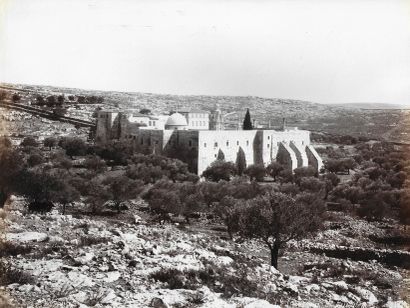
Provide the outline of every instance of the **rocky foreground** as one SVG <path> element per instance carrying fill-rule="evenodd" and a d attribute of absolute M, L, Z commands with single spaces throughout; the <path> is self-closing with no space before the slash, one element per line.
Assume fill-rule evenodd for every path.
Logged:
<path fill-rule="evenodd" d="M 63 215 L 56 210 L 46 214 L 27 214 L 23 199 L 14 198 L 7 207 L 7 214 L 1 213 L 0 222 L 6 225 L 8 232 L 5 237 L 9 254 L 3 252 L 2 270 L 10 276 L 11 283 L 1 289 L 8 294 L 15 306 L 28 307 L 242 307 L 250 308 L 265 307 L 409 307 L 409 271 L 392 265 L 388 267 L 374 260 L 358 261 L 331 258 L 319 253 L 313 253 L 312 248 L 351 248 L 376 249 L 389 252 L 370 240 L 369 235 L 383 237 L 387 225 L 378 225 L 354 219 L 339 213 L 332 213 L 332 220 L 326 223 L 329 229 L 320 233 L 313 239 L 290 243 L 280 261 L 280 272 L 270 267 L 267 252 L 262 244 L 254 241 L 245 242 L 230 240 L 220 228 L 205 219 L 195 221 L 188 225 L 173 223 L 160 224 L 152 222 L 150 216 L 139 208 L 141 202 L 132 203 L 129 210 L 119 215 L 106 217 L 75 214 Z"/>

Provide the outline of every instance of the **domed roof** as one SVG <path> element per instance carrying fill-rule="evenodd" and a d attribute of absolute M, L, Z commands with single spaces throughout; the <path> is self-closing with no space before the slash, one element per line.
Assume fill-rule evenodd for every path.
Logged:
<path fill-rule="evenodd" d="M 185 117 L 181 114 L 176 112 L 177 113 L 174 113 L 167 119 L 166 126 L 186 126 L 188 125 Z"/>

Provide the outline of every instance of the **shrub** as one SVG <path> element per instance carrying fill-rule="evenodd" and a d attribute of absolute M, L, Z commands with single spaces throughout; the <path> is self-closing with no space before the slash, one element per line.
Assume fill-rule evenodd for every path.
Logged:
<path fill-rule="evenodd" d="M 176 269 L 162 269 L 151 274 L 150 277 L 155 280 L 166 284 L 169 289 L 188 289 L 193 290 L 203 285 L 205 285 L 215 292 L 221 293 L 227 298 L 240 295 L 252 297 L 263 297 L 262 292 L 259 291 L 260 287 L 257 282 L 249 279 L 251 269 L 245 264 L 234 264 L 233 267 L 234 271 L 232 272 L 227 271 L 225 267 L 208 262 L 205 269 L 197 270 L 191 270 L 183 271 Z"/>
<path fill-rule="evenodd" d="M 38 143 L 35 138 L 31 137 L 25 137 L 21 143 L 20 145 L 24 147 L 37 147 L 38 145 Z"/>
<path fill-rule="evenodd" d="M 254 164 L 256 165 L 251 165 L 245 169 L 244 173 L 250 177 L 251 181 L 253 181 L 254 180 L 259 182 L 263 180 L 266 173 L 266 170 L 264 166 L 262 165 Z"/>
<path fill-rule="evenodd" d="M 43 144 L 44 146 L 49 148 L 50 150 L 57 145 L 57 139 L 54 137 L 48 137 L 44 139 Z"/>
<path fill-rule="evenodd" d="M 61 147 L 65 150 L 67 155 L 73 160 L 73 156 L 78 156 L 85 155 L 88 149 L 87 145 L 82 139 L 78 138 L 73 138 L 65 137 L 61 139 L 60 140 L 58 144 Z"/>
<path fill-rule="evenodd" d="M 79 246 L 89 246 L 96 245 L 102 243 L 107 243 L 110 241 L 109 238 L 105 237 L 94 236 L 88 235 L 90 236 L 81 236 L 79 244 Z"/>
<path fill-rule="evenodd" d="M 150 277 L 156 281 L 159 281 L 167 284 L 168 289 L 196 289 L 199 284 L 199 282 L 193 283 L 192 278 L 195 278 L 196 272 L 192 270 L 183 272 L 177 269 L 171 269 L 162 269 L 158 271 L 151 274 Z"/>
<path fill-rule="evenodd" d="M 9 264 L 4 262 L 0 262 L 0 286 L 4 286 L 15 283 L 22 284 L 33 284 L 35 281 L 32 275 L 28 274 L 29 273 L 14 268 Z"/>
<path fill-rule="evenodd" d="M 27 160 L 27 164 L 31 167 L 33 167 L 37 165 L 41 164 L 45 161 L 44 160 L 42 155 L 37 153 L 34 153 L 30 155 Z"/>
<path fill-rule="evenodd" d="M 237 169 L 235 165 L 231 162 L 226 162 L 218 160 L 214 162 L 202 173 L 202 177 L 206 178 L 208 180 L 212 181 L 217 182 L 221 180 L 229 181 L 235 174 L 236 176 Z"/>
<path fill-rule="evenodd" d="M 12 242 L 6 241 L 3 242 L 0 242 L 0 257 L 16 256 L 20 255 L 24 255 L 29 253 L 33 250 L 31 246 L 16 244 Z"/>
<path fill-rule="evenodd" d="M 42 213 L 46 212 L 50 212 L 51 210 L 54 206 L 52 202 L 48 201 L 33 201 L 28 204 L 28 208 L 29 212 L 38 212 Z"/>

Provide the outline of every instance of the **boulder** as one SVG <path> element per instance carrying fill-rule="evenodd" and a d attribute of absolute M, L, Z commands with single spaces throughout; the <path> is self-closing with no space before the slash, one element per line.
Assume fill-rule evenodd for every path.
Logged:
<path fill-rule="evenodd" d="M 92 253 L 85 253 L 84 255 L 74 259 L 75 263 L 78 264 L 82 265 L 86 265 L 90 262 L 91 262 L 94 257 L 94 254 Z"/>
<path fill-rule="evenodd" d="M 20 233 L 10 233 L 6 234 L 6 240 L 10 241 L 23 242 L 21 243 L 34 242 L 43 242 L 47 240 L 48 239 L 48 235 L 44 233 L 38 232 L 24 232 Z"/>
<path fill-rule="evenodd" d="M 369 304 L 373 305 L 377 303 L 378 301 L 374 294 L 370 291 L 360 287 L 356 287 L 355 290 L 358 296 L 359 296 L 364 300 L 368 302 Z"/>
<path fill-rule="evenodd" d="M 154 298 L 153 298 L 150 304 L 150 307 L 157 308 L 169 308 L 169 306 L 165 301 L 160 298 L 156 298 L 158 297 Z"/>
<path fill-rule="evenodd" d="M 408 305 L 405 301 L 388 301 L 385 305 L 384 307 L 387 308 L 408 308 L 410 307 L 409 303 Z"/>
<path fill-rule="evenodd" d="M 271 304 L 268 301 L 260 299 L 258 300 L 256 300 L 243 306 L 245 308 L 280 308 L 280 306 Z"/>

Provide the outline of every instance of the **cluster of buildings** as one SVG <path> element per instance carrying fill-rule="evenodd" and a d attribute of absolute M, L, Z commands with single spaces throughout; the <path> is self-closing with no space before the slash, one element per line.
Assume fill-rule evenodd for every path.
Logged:
<path fill-rule="evenodd" d="M 142 114 L 133 110 L 111 111 L 98 111 L 97 116 L 96 142 L 103 143 L 112 140 L 118 140 L 129 141 L 136 148 L 143 153 L 153 153 L 180 159 L 188 164 L 191 171 L 199 175 L 217 158 L 218 152 L 222 151 L 226 161 L 235 162 L 240 149 L 244 151 L 247 165 L 258 164 L 268 165 L 272 161 L 277 161 L 292 170 L 304 166 L 313 166 L 319 171 L 323 164 L 320 157 L 310 142 L 310 131 L 287 128 L 284 122 L 281 130 L 264 129 L 242 130 L 225 130 L 221 111 L 217 109 L 211 112 L 191 109 L 193 110 L 181 110 L 165 115 Z"/>

